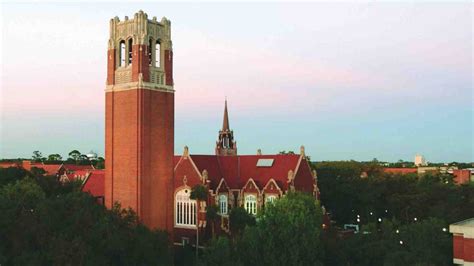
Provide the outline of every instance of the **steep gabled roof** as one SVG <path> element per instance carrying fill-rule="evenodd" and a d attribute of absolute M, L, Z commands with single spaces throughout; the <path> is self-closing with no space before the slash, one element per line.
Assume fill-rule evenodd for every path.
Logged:
<path fill-rule="evenodd" d="M 83 185 L 82 191 L 91 193 L 92 195 L 97 197 L 102 196 L 104 196 L 105 192 L 105 171 L 103 170 L 95 170 L 91 172 L 90 172 L 89 176 L 88 176 Z"/>
<path fill-rule="evenodd" d="M 68 171 L 88 170 L 91 171 L 96 169 L 91 165 L 83 165 L 67 164 L 63 164 L 64 168 Z"/>
<path fill-rule="evenodd" d="M 251 177 L 261 191 L 269 180 L 273 179 L 281 189 L 286 190 L 288 187 L 288 171 L 296 172 L 301 155 L 294 154 L 282 155 L 250 155 L 228 156 L 204 155 L 189 155 L 201 174 L 203 170 L 207 170 L 211 189 L 216 189 L 222 177 L 231 189 L 241 189 Z M 271 165 L 264 165 L 256 166 L 260 159 L 271 161 Z M 182 156 L 175 156 L 174 160 L 176 165 Z M 302 164 L 300 167 L 306 166 Z"/>

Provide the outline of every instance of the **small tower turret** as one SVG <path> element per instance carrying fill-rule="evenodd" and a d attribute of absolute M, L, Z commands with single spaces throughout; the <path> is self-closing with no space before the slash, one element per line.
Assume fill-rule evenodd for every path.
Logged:
<path fill-rule="evenodd" d="M 227 103 L 227 100 L 225 100 L 225 105 L 223 123 L 222 130 L 219 131 L 219 134 L 218 139 L 216 143 L 216 150 L 215 148 L 216 155 L 226 156 L 227 155 L 237 155 L 237 146 L 235 141 L 234 140 L 233 131 L 230 129 L 229 122 Z"/>

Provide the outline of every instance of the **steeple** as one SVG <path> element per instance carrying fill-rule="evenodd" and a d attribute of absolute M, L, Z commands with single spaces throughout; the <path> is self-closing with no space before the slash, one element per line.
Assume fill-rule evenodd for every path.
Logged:
<path fill-rule="evenodd" d="M 227 100 L 226 98 L 225 103 L 224 116 L 223 120 L 223 124 L 222 131 L 228 131 L 230 130 L 229 123 L 228 113 L 227 104 Z"/>
<path fill-rule="evenodd" d="M 223 155 L 221 156 L 230 155 L 237 155 L 237 151 L 236 142 L 234 141 L 233 132 L 230 128 L 229 124 L 229 120 L 227 104 L 227 98 L 225 101 L 224 115 L 222 128 L 219 132 L 218 140 L 217 140 L 215 149 L 216 155 Z"/>

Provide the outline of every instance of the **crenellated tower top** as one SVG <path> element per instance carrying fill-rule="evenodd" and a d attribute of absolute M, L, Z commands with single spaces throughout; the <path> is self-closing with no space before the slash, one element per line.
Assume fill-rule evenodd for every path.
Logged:
<path fill-rule="evenodd" d="M 172 61 L 171 21 L 164 17 L 159 22 L 156 17 L 149 19 L 147 14 L 140 10 L 131 20 L 126 16 L 122 22 L 117 16 L 110 20 L 110 34 L 108 44 L 108 64 L 107 91 L 124 90 L 136 88 L 148 89 L 173 92 Z"/>

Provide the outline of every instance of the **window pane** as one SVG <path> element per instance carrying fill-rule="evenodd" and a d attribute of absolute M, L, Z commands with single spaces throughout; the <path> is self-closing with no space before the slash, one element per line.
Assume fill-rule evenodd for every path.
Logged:
<path fill-rule="evenodd" d="M 161 57 L 161 46 L 160 41 L 157 41 L 155 44 L 155 65 L 156 67 L 160 67 L 161 61 L 160 63 Z"/>

